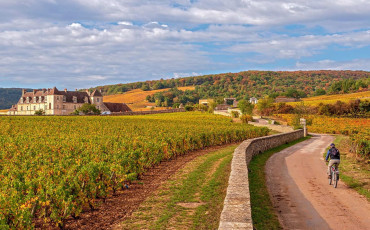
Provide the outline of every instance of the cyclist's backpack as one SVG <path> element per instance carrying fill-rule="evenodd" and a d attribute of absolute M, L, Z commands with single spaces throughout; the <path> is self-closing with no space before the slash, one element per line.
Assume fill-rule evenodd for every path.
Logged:
<path fill-rule="evenodd" d="M 336 148 L 332 148 L 331 151 L 331 155 L 335 157 L 338 157 L 339 155 L 339 150 Z"/>

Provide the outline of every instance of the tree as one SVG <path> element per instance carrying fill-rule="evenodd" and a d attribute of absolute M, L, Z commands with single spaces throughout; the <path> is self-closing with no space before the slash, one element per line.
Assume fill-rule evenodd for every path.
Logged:
<path fill-rule="evenodd" d="M 97 107 L 93 104 L 86 103 L 82 105 L 77 111 L 84 113 L 85 115 L 89 114 L 93 114 L 97 115 L 100 114 L 101 111 L 99 109 L 95 108 Z"/>
<path fill-rule="evenodd" d="M 242 113 L 243 114 L 247 114 L 252 115 L 253 110 L 254 106 L 254 105 L 250 103 L 250 102 L 243 99 L 238 102 L 238 106 L 240 109 Z"/>
<path fill-rule="evenodd" d="M 149 85 L 146 83 L 144 83 L 141 88 L 143 91 L 149 91 L 150 89 Z"/>
<path fill-rule="evenodd" d="M 268 115 L 270 114 L 265 114 L 265 110 L 266 110 L 271 107 L 273 106 L 273 99 L 267 96 L 265 98 L 258 100 L 257 107 L 259 111 L 261 114 L 262 115 Z"/>
<path fill-rule="evenodd" d="M 323 89 L 320 88 L 316 90 L 314 94 L 316 96 L 325 95 L 326 93 L 327 92 Z"/>

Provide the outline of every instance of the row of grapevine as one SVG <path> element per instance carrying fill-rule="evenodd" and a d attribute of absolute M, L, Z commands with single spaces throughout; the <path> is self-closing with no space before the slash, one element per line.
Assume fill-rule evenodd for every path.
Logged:
<path fill-rule="evenodd" d="M 22 229 L 33 228 L 34 220 L 41 220 L 62 227 L 65 219 L 71 216 L 76 217 L 85 209 L 97 207 L 97 199 L 109 196 L 149 168 L 161 161 L 195 150 L 210 146 L 240 141 L 250 138 L 267 135 L 268 129 L 233 123 L 227 118 L 215 115 L 195 112 L 191 113 L 161 114 L 141 116 L 109 117 L 0 117 L 0 229 Z"/>

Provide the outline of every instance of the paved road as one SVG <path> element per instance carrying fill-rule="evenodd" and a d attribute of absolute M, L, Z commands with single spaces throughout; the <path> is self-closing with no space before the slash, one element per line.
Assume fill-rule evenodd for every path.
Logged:
<path fill-rule="evenodd" d="M 306 141 L 300 143 L 275 154 L 267 161 L 266 168 L 267 185 L 274 205 L 284 229 L 331 229 L 370 230 L 370 203 L 363 197 L 340 181 L 337 188 L 328 185 L 326 173 L 326 166 L 322 154 L 334 138 L 326 135 L 317 135 Z"/>

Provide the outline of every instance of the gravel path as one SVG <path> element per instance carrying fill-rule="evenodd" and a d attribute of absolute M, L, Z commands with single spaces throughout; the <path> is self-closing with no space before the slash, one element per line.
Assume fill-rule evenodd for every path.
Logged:
<path fill-rule="evenodd" d="M 302 142 L 273 155 L 266 163 L 266 173 L 268 189 L 281 223 L 284 229 L 351 229 L 356 230 L 365 229 L 370 229 L 370 203 L 363 197 L 340 181 L 337 188 L 334 188 L 328 184 L 326 173 L 327 166 L 325 164 L 322 154 L 333 140 L 333 136 L 323 135 L 316 135 L 309 140 Z"/>

